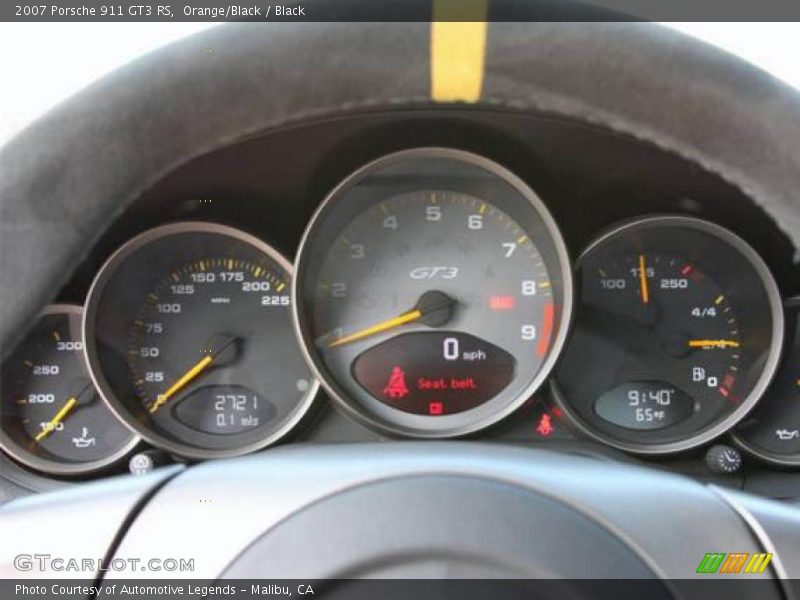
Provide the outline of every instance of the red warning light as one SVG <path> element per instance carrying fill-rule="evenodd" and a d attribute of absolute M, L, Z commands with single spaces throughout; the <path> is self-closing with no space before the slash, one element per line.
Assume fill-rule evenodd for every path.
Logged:
<path fill-rule="evenodd" d="M 383 393 L 390 398 L 402 398 L 408 394 L 409 392 L 405 379 L 405 372 L 398 366 L 394 366 L 390 375 L 386 386 L 383 390 Z"/>
<path fill-rule="evenodd" d="M 543 413 L 536 428 L 536 432 L 543 437 L 548 437 L 554 433 L 554 428 L 552 424 L 552 419 L 550 415 L 546 413 Z"/>
<path fill-rule="evenodd" d="M 491 310 L 510 310 L 514 309 L 515 305 L 515 296 L 505 295 L 507 296 L 491 296 L 489 303 Z"/>
<path fill-rule="evenodd" d="M 443 402 L 429 402 L 428 411 L 430 415 L 439 415 L 443 414 Z"/>

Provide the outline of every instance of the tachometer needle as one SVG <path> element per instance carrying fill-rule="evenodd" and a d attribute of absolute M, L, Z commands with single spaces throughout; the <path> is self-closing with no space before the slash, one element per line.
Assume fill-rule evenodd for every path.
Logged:
<path fill-rule="evenodd" d="M 329 348 L 345 344 L 365 338 L 400 326 L 420 319 L 423 314 L 419 309 L 413 310 L 369 327 L 365 328 L 354 333 L 337 339 L 329 344 Z"/>
<path fill-rule="evenodd" d="M 640 286 L 642 302 L 645 304 L 649 304 L 649 291 L 646 272 L 646 260 L 644 254 L 639 254 L 639 272 Z"/>
<path fill-rule="evenodd" d="M 455 300 L 446 294 L 432 289 L 422 295 L 413 309 L 393 318 L 381 322 L 337 339 L 330 343 L 328 347 L 335 347 L 363 339 L 370 336 L 390 330 L 403 325 L 424 319 L 428 326 L 439 326 L 445 323 L 450 318 Z"/>
<path fill-rule="evenodd" d="M 44 429 L 35 436 L 35 441 L 39 442 L 49 435 L 57 426 L 60 423 L 66 418 L 78 403 L 78 399 L 74 396 L 71 396 L 65 403 L 52 419 L 47 423 Z"/>
<path fill-rule="evenodd" d="M 739 342 L 732 340 L 727 340 L 721 339 L 717 340 L 705 339 L 700 339 L 698 340 L 689 340 L 688 343 L 689 347 L 694 348 L 739 348 Z"/>

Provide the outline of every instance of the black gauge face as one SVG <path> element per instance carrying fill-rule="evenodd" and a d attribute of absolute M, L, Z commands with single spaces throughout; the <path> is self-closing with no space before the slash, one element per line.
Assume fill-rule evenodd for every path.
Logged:
<path fill-rule="evenodd" d="M 789 312 L 790 336 L 787 341 L 788 345 L 782 364 L 769 390 L 753 411 L 746 416 L 734 431 L 734 437 L 746 450 L 768 462 L 795 466 L 800 465 L 800 299 L 794 299 L 787 308 Z"/>
<path fill-rule="evenodd" d="M 777 288 L 761 259 L 742 240 L 720 227 L 696 219 L 680 217 L 655 217 L 623 225 L 593 243 L 578 261 L 579 302 L 573 335 L 558 369 L 555 391 L 566 409 L 588 433 L 620 448 L 647 453 L 672 452 L 698 445 L 725 431 L 743 416 L 759 398 L 775 371 L 781 346 L 783 325 Z"/>
<path fill-rule="evenodd" d="M 141 235 L 122 247 L 101 270 L 89 294 L 85 326 L 89 364 L 99 388 L 115 410 L 151 443 L 187 457 L 205 458 L 238 454 L 266 446 L 288 432 L 306 412 L 317 388 L 296 343 L 290 320 L 290 267 L 286 260 L 257 239 L 228 227 L 198 223 L 184 223 L 161 227 Z"/>
<path fill-rule="evenodd" d="M 571 289 L 567 257 L 561 238 L 543 204 L 525 184 L 495 164 L 466 153 L 436 148 L 399 153 L 373 163 L 350 177 L 330 195 L 307 230 L 298 260 L 296 320 L 308 355 L 331 393 L 354 415 L 368 423 L 401 434 L 431 437 L 462 434 L 483 427 L 507 414 L 535 390 L 547 374 L 563 342 L 570 309 Z"/>
<path fill-rule="evenodd" d="M 98 395 L 85 367 L 81 329 L 81 308 L 69 305 L 54 305 L 46 309 L 27 336 L 2 365 L 2 429 L 0 436 L 3 448 L 23 464 L 42 471 L 55 474 L 82 474 L 102 468 L 125 456 L 137 441 L 136 436 L 118 420 Z"/>

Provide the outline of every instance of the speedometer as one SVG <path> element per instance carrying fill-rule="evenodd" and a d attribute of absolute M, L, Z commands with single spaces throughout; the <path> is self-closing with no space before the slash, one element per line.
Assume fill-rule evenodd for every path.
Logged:
<path fill-rule="evenodd" d="M 88 362 L 98 388 L 114 411 L 147 441 L 185 457 L 206 458 L 239 454 L 273 443 L 287 433 L 307 411 L 317 388 L 295 341 L 290 318 L 290 265 L 282 256 L 258 239 L 229 227 L 204 223 L 182 223 L 159 227 L 134 238 L 113 255 L 99 273 L 89 293 L 84 325 Z"/>
<path fill-rule="evenodd" d="M 298 258 L 295 288 L 295 318 L 308 358 L 330 393 L 350 413 L 367 424 L 395 433 L 423 437 L 459 435 L 487 426 L 517 408 L 545 379 L 564 341 L 571 305 L 571 283 L 567 253 L 558 231 L 544 204 L 524 182 L 492 161 L 464 152 L 444 149 L 418 149 L 387 156 L 357 171 L 331 193 L 308 226 Z"/>

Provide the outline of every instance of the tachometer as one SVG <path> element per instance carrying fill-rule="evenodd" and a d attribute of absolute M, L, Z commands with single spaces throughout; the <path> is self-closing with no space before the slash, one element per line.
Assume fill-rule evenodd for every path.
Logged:
<path fill-rule="evenodd" d="M 83 343 L 81 333 L 81 307 L 72 305 L 52 305 L 45 309 L 30 332 L 2 365 L 2 394 L 0 444 L 8 453 L 25 465 L 47 473 L 62 475 L 85 474 L 108 466 L 124 457 L 138 441 L 137 437 L 117 419 L 99 397 L 91 381 L 83 359 Z"/>
<path fill-rule="evenodd" d="M 113 255 L 99 273 L 89 293 L 84 328 L 88 361 L 99 390 L 117 414 L 151 443 L 181 455 L 202 458 L 241 454 L 273 443 L 287 433 L 306 412 L 318 388 L 296 344 L 290 317 L 290 265 L 282 256 L 258 239 L 229 227 L 203 223 L 182 223 L 159 227 L 134 238 Z"/>
<path fill-rule="evenodd" d="M 591 244 L 578 261 L 579 301 L 574 332 L 559 367 L 554 390 L 564 409 L 591 435 L 620 448 L 646 453 L 671 452 L 698 445 L 727 430 L 750 410 L 770 382 L 778 363 L 783 333 L 783 319 L 778 289 L 762 259 L 742 240 L 722 227 L 694 218 L 667 216 L 643 219 L 620 226 Z"/>
<path fill-rule="evenodd" d="M 353 415 L 371 425 L 399 434 L 430 437 L 464 434 L 494 422 L 523 403 L 548 374 L 563 343 L 571 307 L 571 281 L 567 254 L 558 230 L 542 202 L 525 183 L 495 163 L 468 153 L 442 149 L 418 149 L 387 156 L 357 171 L 331 193 L 309 225 L 299 252 L 295 288 L 295 319 L 309 359 L 329 392 Z"/>

